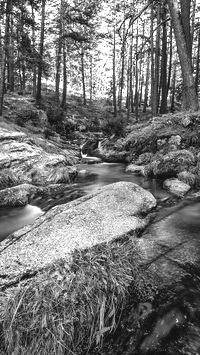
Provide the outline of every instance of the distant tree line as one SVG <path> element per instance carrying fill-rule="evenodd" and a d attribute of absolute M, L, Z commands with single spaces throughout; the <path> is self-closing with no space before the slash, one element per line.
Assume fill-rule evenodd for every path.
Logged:
<path fill-rule="evenodd" d="M 39 104 L 42 98 L 43 79 L 51 80 L 54 84 L 55 100 L 62 108 L 66 108 L 68 87 L 72 87 L 81 93 L 83 106 L 100 95 L 111 99 L 114 117 L 118 116 L 122 110 L 126 110 L 128 118 L 132 112 L 138 121 L 139 110 L 145 111 L 150 108 L 153 116 L 157 114 L 175 110 L 176 106 L 180 102 L 184 109 L 198 110 L 199 69 L 200 45 L 200 24 L 199 20 L 200 8 L 195 0 L 108 0 L 56 0 L 52 1 L 46 0 L 7 0 L 0 2 L 0 116 L 2 114 L 4 92 L 22 92 L 30 91 Z"/>

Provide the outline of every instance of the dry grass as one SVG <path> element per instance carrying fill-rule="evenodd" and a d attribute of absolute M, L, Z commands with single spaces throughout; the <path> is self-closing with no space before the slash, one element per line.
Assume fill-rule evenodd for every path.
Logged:
<path fill-rule="evenodd" d="M 130 286 L 136 302 L 143 297 L 144 287 L 137 265 L 137 254 L 131 241 L 125 240 L 107 244 L 102 244 L 94 247 L 89 250 L 75 251 L 70 261 L 61 260 L 39 275 L 34 279 L 19 287 L 16 292 L 6 299 L 5 295 L 1 295 L 1 307 L 0 312 L 2 328 L 1 334 L 4 346 L 4 354 L 15 355 L 43 355 L 84 354 L 88 353 L 92 346 L 100 347 L 106 335 L 115 330 L 126 303 Z"/>

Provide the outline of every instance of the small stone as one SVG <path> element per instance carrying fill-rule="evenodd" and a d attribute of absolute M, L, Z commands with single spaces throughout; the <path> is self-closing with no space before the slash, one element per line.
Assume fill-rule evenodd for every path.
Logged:
<path fill-rule="evenodd" d="M 178 197 L 182 197 L 192 188 L 189 185 L 177 179 L 171 178 L 173 179 L 168 179 L 164 181 L 163 186 L 165 188 L 170 192 L 176 196 Z"/>

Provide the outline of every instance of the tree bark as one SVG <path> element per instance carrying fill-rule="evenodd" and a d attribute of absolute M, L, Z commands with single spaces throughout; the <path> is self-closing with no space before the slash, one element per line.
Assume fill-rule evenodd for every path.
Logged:
<path fill-rule="evenodd" d="M 199 80 L 200 64 L 199 66 L 200 58 L 200 28 L 198 31 L 198 47 L 197 51 L 196 66 L 195 84 L 196 95 L 197 94 L 198 96 L 198 88 Z"/>
<path fill-rule="evenodd" d="M 150 52 L 148 52 L 147 59 L 146 77 L 145 89 L 144 102 L 143 111 L 145 114 L 147 106 L 148 102 L 148 97 L 149 85 L 150 69 Z"/>
<path fill-rule="evenodd" d="M 84 57 L 84 50 L 82 45 L 81 54 L 81 65 L 82 79 L 83 95 L 83 104 L 85 107 L 86 103 L 86 92 L 85 77 L 85 72 Z"/>
<path fill-rule="evenodd" d="M 136 122 L 138 122 L 139 114 L 139 97 L 138 86 L 139 82 L 138 67 L 138 35 L 138 25 L 137 28 L 136 40 L 135 53 L 135 112 Z"/>
<path fill-rule="evenodd" d="M 172 89 L 171 104 L 171 112 L 174 112 L 175 110 L 175 95 L 176 79 L 176 62 L 174 62 L 174 69 L 172 81 Z"/>
<path fill-rule="evenodd" d="M 177 0 L 167 0 L 172 20 L 172 24 L 174 29 L 175 37 L 178 51 L 181 67 L 183 79 L 183 89 L 184 93 L 183 97 L 184 99 L 183 106 L 185 110 L 190 109 L 195 111 L 199 109 L 198 99 L 195 88 L 195 83 L 193 78 L 192 69 L 192 65 L 190 56 L 188 52 L 188 47 L 185 36 L 179 13 L 178 3 Z"/>
<path fill-rule="evenodd" d="M 168 91 L 169 93 L 171 78 L 172 68 L 172 64 L 173 48 L 172 31 L 172 23 L 170 23 L 170 27 L 169 44 L 169 67 L 168 71 L 167 88 L 167 97 L 168 95 Z"/>
<path fill-rule="evenodd" d="M 121 55 L 121 75 L 119 85 L 119 104 L 118 102 L 119 108 L 119 112 L 121 112 L 122 106 L 123 89 L 124 85 L 124 79 L 125 61 L 125 52 L 126 44 L 125 25 L 125 21 L 123 24 L 123 36 L 122 40 Z"/>
<path fill-rule="evenodd" d="M 158 95 L 159 82 L 160 64 L 160 26 L 158 26 L 157 30 L 156 39 L 156 43 L 155 62 L 155 74 L 154 89 L 153 96 L 152 111 L 152 115 L 155 116 L 157 115 L 158 111 L 158 104 L 159 100 Z M 160 10 L 161 12 L 161 8 L 160 4 L 158 4 L 157 13 L 157 25 L 159 25 L 161 17 L 160 14 L 161 16 Z"/>
<path fill-rule="evenodd" d="M 185 36 L 186 44 L 188 55 L 191 61 L 192 55 L 192 40 L 191 36 L 190 19 L 190 14 L 191 0 L 182 0 L 180 1 L 181 9 L 181 22 L 183 30 L 184 36 Z"/>
<path fill-rule="evenodd" d="M 7 89 L 11 91 L 14 91 L 14 65 L 13 46 L 13 37 L 12 39 L 13 33 L 13 22 L 12 18 L 13 2 L 12 0 L 7 0 L 6 11 L 6 18 L 5 37 L 5 51 L 6 59 L 7 79 Z"/>
<path fill-rule="evenodd" d="M 44 48 L 44 41 L 45 23 L 45 10 L 46 0 L 42 0 L 42 16 L 41 20 L 40 37 L 40 43 L 39 54 L 40 58 L 38 66 L 38 72 L 37 85 L 36 100 L 39 104 L 40 102 L 42 97 L 41 93 L 41 89 L 42 71 L 42 64 Z"/>
<path fill-rule="evenodd" d="M 67 60 L 66 45 L 66 41 L 67 40 L 63 39 L 63 86 L 62 101 L 61 106 L 64 110 L 66 108 L 67 92 L 67 66 L 66 62 Z"/>
<path fill-rule="evenodd" d="M 155 68 L 154 51 L 154 38 L 153 34 L 154 30 L 154 12 L 153 5 L 151 5 L 151 38 L 151 109 L 153 114 L 153 108 L 154 94 L 155 76 Z"/>
<path fill-rule="evenodd" d="M 0 116 L 2 116 L 3 106 L 4 90 L 5 72 L 5 55 L 3 43 L 1 35 L 1 23 L 0 25 Z"/>
<path fill-rule="evenodd" d="M 167 26 L 165 21 L 166 17 L 166 8 L 164 3 L 162 10 L 162 20 L 163 24 L 162 26 L 163 30 L 162 43 L 162 50 L 161 69 L 161 87 L 162 93 L 161 102 L 160 113 L 163 114 L 167 112 Z"/>
<path fill-rule="evenodd" d="M 90 57 L 90 104 L 92 104 L 93 96 L 93 56 L 91 52 Z"/>
<path fill-rule="evenodd" d="M 114 117 L 117 117 L 117 109 L 116 92 L 116 62 L 115 64 L 116 60 L 116 40 L 115 27 L 114 25 L 113 32 L 113 101 L 114 113 Z"/>
<path fill-rule="evenodd" d="M 61 0 L 60 7 L 59 24 L 59 30 L 57 47 L 56 60 L 56 72 L 55 85 L 56 83 L 55 92 L 55 96 L 57 104 L 59 104 L 60 88 L 60 78 L 61 64 L 62 46 L 62 40 L 63 18 L 63 7 L 62 0 Z"/>
<path fill-rule="evenodd" d="M 32 89 L 32 93 L 35 98 L 36 94 L 36 89 L 37 81 L 36 64 L 35 59 L 32 60 L 34 60 L 33 65 L 33 72 L 32 76 L 33 74 L 32 83 L 33 87 Z M 36 43 L 35 34 L 35 23 L 34 25 L 35 20 L 35 16 L 33 2 L 31 2 L 32 18 L 33 23 L 32 28 L 32 43 L 34 51 L 35 51 L 35 41 Z"/>

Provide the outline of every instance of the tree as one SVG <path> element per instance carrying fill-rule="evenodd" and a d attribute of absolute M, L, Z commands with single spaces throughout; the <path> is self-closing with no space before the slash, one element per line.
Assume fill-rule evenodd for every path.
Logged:
<path fill-rule="evenodd" d="M 45 23 L 45 10 L 46 0 L 42 0 L 42 10 L 41 19 L 40 38 L 40 42 L 39 57 L 40 55 L 38 66 L 38 70 L 37 87 L 36 98 L 37 102 L 40 102 L 41 100 L 41 87 L 42 71 L 43 65 L 42 65 L 44 50 L 44 41 Z"/>
<path fill-rule="evenodd" d="M 167 112 L 167 37 L 166 10 L 166 3 L 165 1 L 162 7 L 162 27 L 163 31 L 162 36 L 162 51 L 161 70 L 161 84 L 162 96 L 161 100 L 160 113 L 162 113 L 162 114 Z"/>
<path fill-rule="evenodd" d="M 188 18 L 189 5 L 188 7 L 189 0 L 181 0 L 181 17 L 179 12 L 178 1 L 176 0 L 167 0 L 168 5 L 171 17 L 179 56 L 182 73 L 183 79 L 183 107 L 186 109 L 198 110 L 199 106 L 198 99 L 195 88 L 195 83 L 193 78 L 191 58 L 191 51 L 190 36 L 188 33 L 189 29 Z M 183 22 L 187 21 L 187 24 L 183 23 Z"/>
<path fill-rule="evenodd" d="M 5 55 L 3 42 L 2 38 L 1 23 L 0 25 L 0 116 L 2 116 L 3 104 L 4 90 L 5 72 Z"/>

